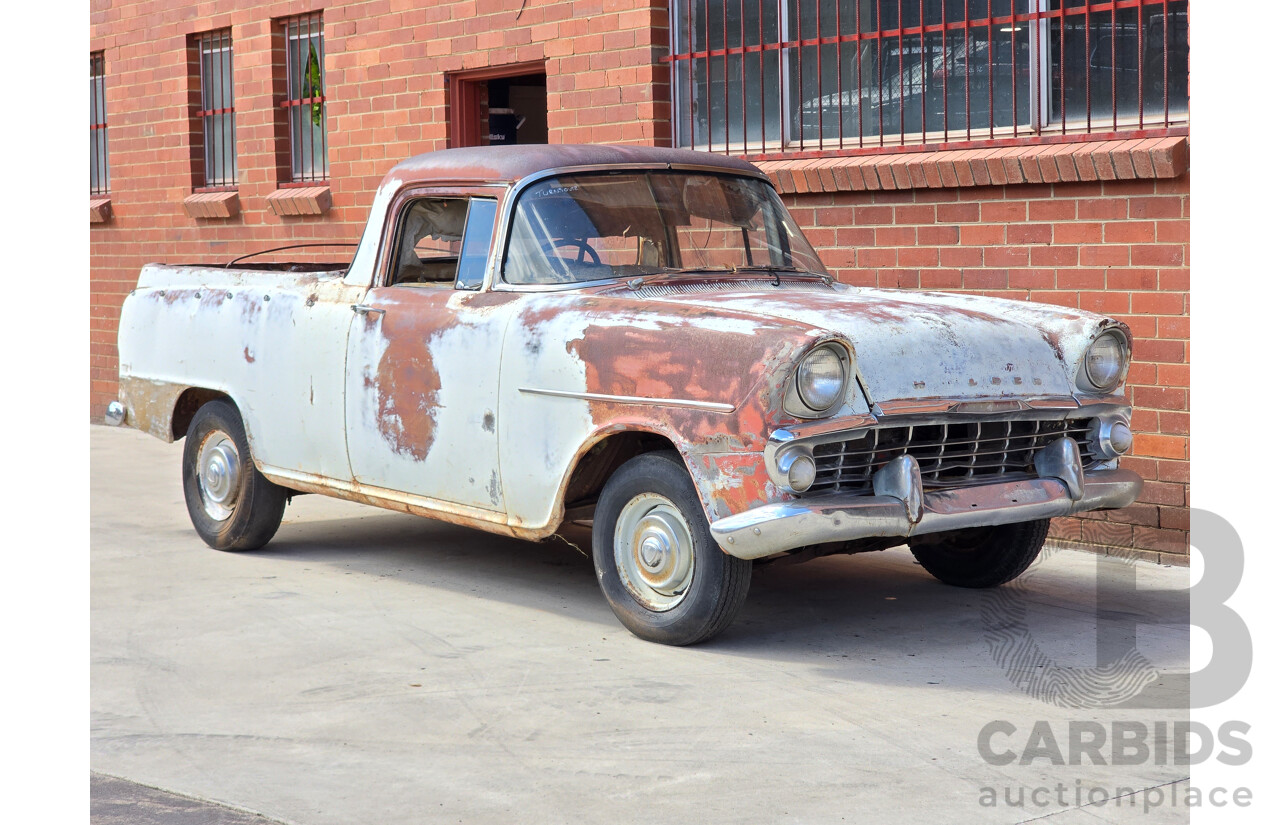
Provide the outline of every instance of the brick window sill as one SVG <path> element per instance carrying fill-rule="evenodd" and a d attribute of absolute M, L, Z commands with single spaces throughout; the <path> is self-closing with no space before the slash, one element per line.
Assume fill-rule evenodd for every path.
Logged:
<path fill-rule="evenodd" d="M 266 202 L 271 213 L 281 217 L 291 217 L 321 215 L 327 212 L 332 206 L 332 196 L 329 186 L 313 186 L 311 187 L 288 187 L 278 189 L 267 197 Z"/>
<path fill-rule="evenodd" d="M 237 191 L 223 191 L 221 192 L 196 192 L 186 197 L 183 202 L 183 208 L 189 217 L 201 219 L 228 219 L 237 216 L 240 212 L 240 205 Z"/>
<path fill-rule="evenodd" d="M 104 223 L 110 220 L 112 216 L 111 198 L 103 196 L 95 197 L 91 195 L 90 202 L 90 223 Z"/>
<path fill-rule="evenodd" d="M 1186 136 L 1161 138 L 1083 142 L 967 150 L 950 150 L 879 155 L 762 161 L 756 162 L 783 194 L 940 188 L 1167 178 L 1181 177 L 1189 169 L 1189 142 Z"/>

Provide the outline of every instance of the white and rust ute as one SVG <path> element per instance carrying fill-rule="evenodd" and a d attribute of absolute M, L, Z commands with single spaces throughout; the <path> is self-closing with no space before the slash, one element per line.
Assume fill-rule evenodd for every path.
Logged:
<path fill-rule="evenodd" d="M 545 539 L 570 521 L 591 525 L 594 562 L 602 590 L 619 619 L 642 638 L 679 645 L 703 641 L 727 627 L 746 596 L 753 563 L 776 558 L 874 550 L 908 542 L 923 566 L 945 583 L 971 587 L 996 586 L 1022 573 L 1039 552 L 1051 517 L 1126 506 L 1138 496 L 1142 480 L 1117 462 L 1132 444 L 1124 385 L 1133 340 L 1122 322 L 1073 309 L 973 296 L 854 288 L 834 282 L 762 173 L 743 161 L 685 150 L 594 146 L 507 146 L 434 152 L 403 162 L 386 175 L 353 258 L 335 264 L 147 265 L 123 307 L 119 339 L 121 396 L 107 417 L 169 441 L 184 439 L 184 487 L 192 522 L 207 544 L 224 550 L 256 550 L 274 536 L 291 493 L 321 493 L 528 539 Z"/>

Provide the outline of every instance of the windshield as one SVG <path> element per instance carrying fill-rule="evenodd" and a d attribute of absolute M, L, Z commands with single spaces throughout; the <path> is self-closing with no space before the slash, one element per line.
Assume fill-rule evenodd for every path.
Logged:
<path fill-rule="evenodd" d="M 503 273 L 506 282 L 514 284 L 560 284 L 664 274 L 727 272 L 797 272 L 826 275 L 826 270 L 771 187 L 763 180 L 698 173 L 659 171 L 566 175 L 541 181 L 524 190 L 516 204 Z"/>

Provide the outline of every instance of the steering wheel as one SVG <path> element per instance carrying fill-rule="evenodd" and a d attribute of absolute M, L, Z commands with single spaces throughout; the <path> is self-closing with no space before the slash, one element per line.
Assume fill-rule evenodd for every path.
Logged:
<path fill-rule="evenodd" d="M 597 252 L 588 244 L 584 240 L 571 238 L 564 238 L 549 241 L 541 246 L 543 252 L 551 255 L 556 248 L 566 246 L 576 247 L 579 251 L 576 260 L 579 264 L 584 262 L 584 258 L 589 257 L 592 263 L 597 265 L 601 264 L 601 260 Z"/>

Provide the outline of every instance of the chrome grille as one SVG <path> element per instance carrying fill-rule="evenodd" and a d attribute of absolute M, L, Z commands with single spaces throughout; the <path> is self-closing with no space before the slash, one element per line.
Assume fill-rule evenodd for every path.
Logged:
<path fill-rule="evenodd" d="M 1077 442 L 1085 469 L 1096 465 L 1087 437 L 1093 418 L 1078 418 L 1065 420 L 957 421 L 877 428 L 861 431 L 849 439 L 816 445 L 813 449 L 817 470 L 816 481 L 805 495 L 834 492 L 871 493 L 873 474 L 894 458 L 906 454 L 916 458 L 925 488 L 954 487 L 1035 477 L 1034 453 L 1066 435 Z"/>

